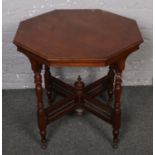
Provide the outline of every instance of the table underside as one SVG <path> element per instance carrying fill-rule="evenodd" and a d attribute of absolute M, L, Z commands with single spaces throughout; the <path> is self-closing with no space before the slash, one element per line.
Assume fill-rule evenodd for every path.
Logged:
<path fill-rule="evenodd" d="M 77 80 L 74 84 L 74 86 L 68 84 L 56 78 L 51 75 L 49 66 L 45 65 L 45 71 L 44 76 L 46 93 L 48 98 L 48 107 L 44 107 L 43 103 L 42 84 L 42 77 L 41 72 L 43 64 L 38 62 L 31 58 L 30 59 L 31 65 L 34 72 L 35 89 L 36 91 L 38 114 L 38 125 L 40 132 L 42 148 L 47 148 L 46 131 L 46 126 L 55 120 L 60 118 L 70 112 L 75 111 L 80 115 L 87 111 L 93 114 L 102 119 L 113 126 L 113 144 L 114 148 L 117 148 L 119 140 L 119 131 L 121 123 L 121 110 L 120 106 L 121 90 L 121 83 L 122 81 L 121 76 L 125 66 L 125 58 L 120 59 L 119 61 L 113 64 L 109 65 L 109 69 L 108 74 L 104 77 L 86 86 L 85 85 L 80 76 L 79 76 Z M 62 96 L 64 98 L 54 103 L 52 98 L 53 92 L 54 92 Z M 97 97 L 106 91 L 108 95 L 108 101 L 105 102 Z M 113 104 L 108 104 L 110 100 L 112 100 L 113 95 L 115 100 Z"/>
<path fill-rule="evenodd" d="M 52 89 L 51 91 L 56 93 L 62 96 L 64 98 L 60 100 L 53 104 L 51 103 L 49 103 L 49 105 L 46 109 L 45 107 L 45 112 L 47 116 L 47 122 L 48 124 L 53 121 L 57 119 L 58 119 L 66 114 L 78 110 L 80 115 L 80 110 L 78 109 L 81 109 L 81 113 L 84 110 L 88 111 L 100 118 L 111 124 L 112 124 L 112 118 L 113 108 L 110 103 L 110 99 L 111 101 L 110 97 L 107 102 L 104 102 L 96 98 L 98 96 L 102 95 L 104 91 L 110 90 L 109 89 L 109 84 L 111 79 L 110 76 L 106 76 L 98 80 L 83 88 L 83 90 L 81 90 L 81 98 L 83 99 L 78 102 L 76 99 L 77 97 L 78 96 L 76 87 L 70 85 L 65 83 L 62 81 L 52 76 L 50 76 L 51 88 Z M 83 82 L 78 79 L 79 83 L 81 82 Z"/>

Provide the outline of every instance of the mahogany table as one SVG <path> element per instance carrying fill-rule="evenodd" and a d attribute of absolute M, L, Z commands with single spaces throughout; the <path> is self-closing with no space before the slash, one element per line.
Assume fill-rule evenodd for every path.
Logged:
<path fill-rule="evenodd" d="M 21 22 L 17 31 L 14 41 L 14 43 L 19 51 L 25 54 L 29 59 L 34 73 L 35 87 L 37 99 L 38 113 L 38 124 L 40 131 L 42 146 L 42 148 L 46 148 L 46 128 L 48 124 L 70 112 L 75 111 L 80 115 L 82 115 L 84 111 L 88 111 L 112 125 L 113 129 L 113 142 L 115 149 L 119 141 L 119 132 L 121 121 L 121 107 L 120 103 L 121 93 L 122 72 L 125 67 L 125 61 L 128 55 L 138 49 L 143 40 L 135 20 L 120 16 L 106 11 L 98 10 L 91 10 L 55 10 Z M 80 76 L 74 84 L 74 86 L 68 84 L 52 76 L 49 68 L 57 66 L 65 67 L 63 66 L 100 67 L 109 66 L 109 71 L 107 75 L 87 86 L 86 87 Z M 46 92 L 48 97 L 48 107 L 43 107 L 42 87 L 42 80 L 41 71 L 44 64 L 45 70 L 44 76 Z M 109 97 L 108 102 L 114 95 L 114 101 L 112 104 L 104 103 L 96 97 L 105 91 L 107 92 Z M 52 97 L 53 91 L 64 97 L 63 99 L 54 104 L 53 105 Z"/>

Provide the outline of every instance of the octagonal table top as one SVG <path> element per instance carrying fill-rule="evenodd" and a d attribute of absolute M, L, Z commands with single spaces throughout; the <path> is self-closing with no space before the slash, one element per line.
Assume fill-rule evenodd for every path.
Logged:
<path fill-rule="evenodd" d="M 14 39 L 14 42 L 21 52 L 38 59 L 50 65 L 54 65 L 59 66 L 63 65 L 78 66 L 104 66 L 136 50 L 143 41 L 140 31 L 135 20 L 131 19 L 115 14 L 106 11 L 93 9 L 86 10 L 56 10 L 37 16 L 21 22 L 19 25 L 17 32 Z"/>

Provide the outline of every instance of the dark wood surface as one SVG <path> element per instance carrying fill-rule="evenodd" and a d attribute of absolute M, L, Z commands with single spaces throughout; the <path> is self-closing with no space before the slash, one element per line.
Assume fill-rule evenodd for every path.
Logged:
<path fill-rule="evenodd" d="M 46 148 L 47 144 L 46 137 L 46 128 L 49 123 L 61 117 L 70 112 L 75 111 L 81 116 L 83 112 L 88 111 L 112 125 L 113 129 L 113 143 L 115 148 L 117 148 L 119 140 L 119 130 L 121 126 L 121 93 L 122 73 L 125 67 L 125 61 L 129 54 L 137 50 L 143 41 L 135 20 L 123 17 L 115 14 L 100 10 L 57 10 L 26 20 L 20 23 L 18 30 L 15 37 L 14 42 L 16 44 L 18 51 L 22 52 L 29 58 L 34 74 L 35 85 L 38 109 L 38 124 L 40 132 L 42 147 Z M 109 65 L 109 70 L 107 75 L 87 86 L 86 87 L 80 76 L 74 84 L 74 86 L 67 84 L 51 75 L 49 66 L 105 66 Z M 44 79 L 45 86 L 48 99 L 48 106 L 44 107 L 43 103 L 42 88 L 42 77 L 41 72 L 43 64 L 45 66 Z M 108 93 L 108 101 L 103 102 L 96 98 L 104 92 Z M 63 99 L 53 104 L 53 93 L 57 93 L 63 97 Z"/>
<path fill-rule="evenodd" d="M 136 21 L 131 19 L 114 14 L 106 11 L 98 10 L 56 10 L 44 14 L 21 22 L 20 24 L 14 40 L 14 43 L 21 48 L 23 48 L 23 52 L 30 54 L 45 62 L 46 64 L 54 66 L 105 66 L 119 58 L 132 52 L 138 47 L 143 40 L 139 31 Z"/>

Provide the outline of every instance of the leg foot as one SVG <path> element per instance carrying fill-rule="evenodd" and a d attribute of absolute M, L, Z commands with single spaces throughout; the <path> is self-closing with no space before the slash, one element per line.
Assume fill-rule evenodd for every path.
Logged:
<path fill-rule="evenodd" d="M 42 149 L 46 149 L 47 147 L 47 141 L 45 140 L 41 142 L 41 147 Z"/>
<path fill-rule="evenodd" d="M 113 148 L 116 149 L 118 148 L 118 141 L 113 141 Z"/>

